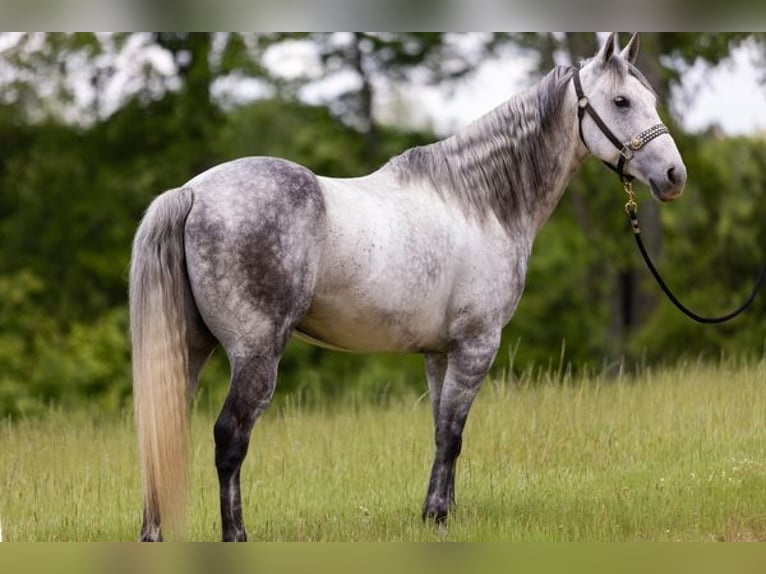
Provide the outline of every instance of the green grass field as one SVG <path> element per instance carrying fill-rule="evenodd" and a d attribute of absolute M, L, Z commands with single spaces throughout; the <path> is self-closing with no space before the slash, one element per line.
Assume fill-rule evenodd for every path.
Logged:
<path fill-rule="evenodd" d="M 384 406 L 349 401 L 330 407 L 282 406 L 272 409 L 258 422 L 242 476 L 246 522 L 252 541 L 364 541 L 501 540 L 505 541 L 766 540 L 766 360 L 757 363 L 727 364 L 718 367 L 690 364 L 618 379 L 529 376 L 513 383 L 486 382 L 469 417 L 457 479 L 458 506 L 445 532 L 421 523 L 419 517 L 432 455 L 432 431 L 427 397 L 394 397 Z M 136 539 L 140 521 L 140 494 L 131 415 L 104 420 L 85 415 L 51 412 L 45 419 L 4 423 L 0 429 L 0 515 L 6 541 L 128 541 Z M 198 541 L 219 539 L 218 494 L 212 455 L 212 416 L 200 410 L 193 417 L 193 468 L 187 537 Z"/>

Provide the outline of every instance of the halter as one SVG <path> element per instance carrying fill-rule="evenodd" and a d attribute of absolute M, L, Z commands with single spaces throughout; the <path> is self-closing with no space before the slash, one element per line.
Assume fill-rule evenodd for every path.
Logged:
<path fill-rule="evenodd" d="M 616 166 L 604 161 L 605 165 L 617 173 L 624 185 L 630 183 L 635 178 L 624 171 L 627 163 L 631 161 L 636 153 L 654 139 L 669 132 L 666 126 L 661 123 L 653 126 L 641 132 L 626 142 L 622 142 L 609 128 L 590 103 L 583 90 L 578 68 L 574 67 L 573 80 L 575 90 L 578 101 L 578 125 L 580 138 L 584 145 L 589 148 L 583 137 L 582 121 L 587 112 L 601 131 L 618 150 L 620 155 Z"/>

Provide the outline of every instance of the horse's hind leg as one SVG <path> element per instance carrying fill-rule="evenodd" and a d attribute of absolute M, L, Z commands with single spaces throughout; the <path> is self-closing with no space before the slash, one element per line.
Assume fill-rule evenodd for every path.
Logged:
<path fill-rule="evenodd" d="M 269 404 L 275 388 L 279 356 L 270 350 L 264 352 L 264 348 L 270 349 L 272 345 L 253 350 L 251 355 L 231 358 L 232 368 L 232 377 L 229 393 L 214 429 L 215 442 L 216 446 L 215 459 L 220 485 L 220 500 L 222 524 L 222 540 L 227 541 L 245 541 L 247 538 L 243 522 L 240 486 L 240 471 L 242 463 L 247 453 L 252 429 L 256 420 Z"/>
<path fill-rule="evenodd" d="M 441 393 L 447 369 L 447 354 L 426 354 L 424 358 L 425 360 L 425 370 L 429 393 L 431 401 L 434 424 L 438 422 L 438 417 Z"/>
<path fill-rule="evenodd" d="M 326 220 L 324 196 L 317 177 L 304 168 L 279 160 L 259 158 L 231 162 L 194 179 L 194 205 L 186 221 L 186 249 L 188 274 L 198 308 L 208 327 L 226 351 L 232 372 L 229 393 L 214 429 L 216 448 L 215 460 L 219 478 L 223 540 L 245 540 L 240 487 L 240 469 L 248 449 L 251 431 L 256 420 L 269 403 L 275 388 L 277 365 L 289 337 L 310 308 L 317 277 Z"/>

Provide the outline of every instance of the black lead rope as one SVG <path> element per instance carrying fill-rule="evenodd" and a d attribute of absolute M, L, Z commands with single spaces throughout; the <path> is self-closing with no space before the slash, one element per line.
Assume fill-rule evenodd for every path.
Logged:
<path fill-rule="evenodd" d="M 758 292 L 766 280 L 766 265 L 762 268 L 751 293 L 745 302 L 738 308 L 724 315 L 716 317 L 704 317 L 697 314 L 686 307 L 676 298 L 662 278 L 650 258 L 642 240 L 637 213 L 637 207 L 630 184 L 626 183 L 625 189 L 629 197 L 629 201 L 625 206 L 625 210 L 629 218 L 637 246 L 649 270 L 665 294 L 676 307 L 688 317 L 700 323 L 707 324 L 715 324 L 725 322 L 737 316 L 747 309 L 753 302 Z"/>

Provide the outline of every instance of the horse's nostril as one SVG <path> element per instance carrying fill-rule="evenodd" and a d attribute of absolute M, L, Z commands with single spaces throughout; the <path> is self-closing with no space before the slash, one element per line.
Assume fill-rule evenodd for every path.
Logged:
<path fill-rule="evenodd" d="M 676 178 L 675 169 L 676 168 L 672 167 L 668 169 L 667 173 L 667 177 L 669 181 L 673 184 L 677 183 Z"/>

